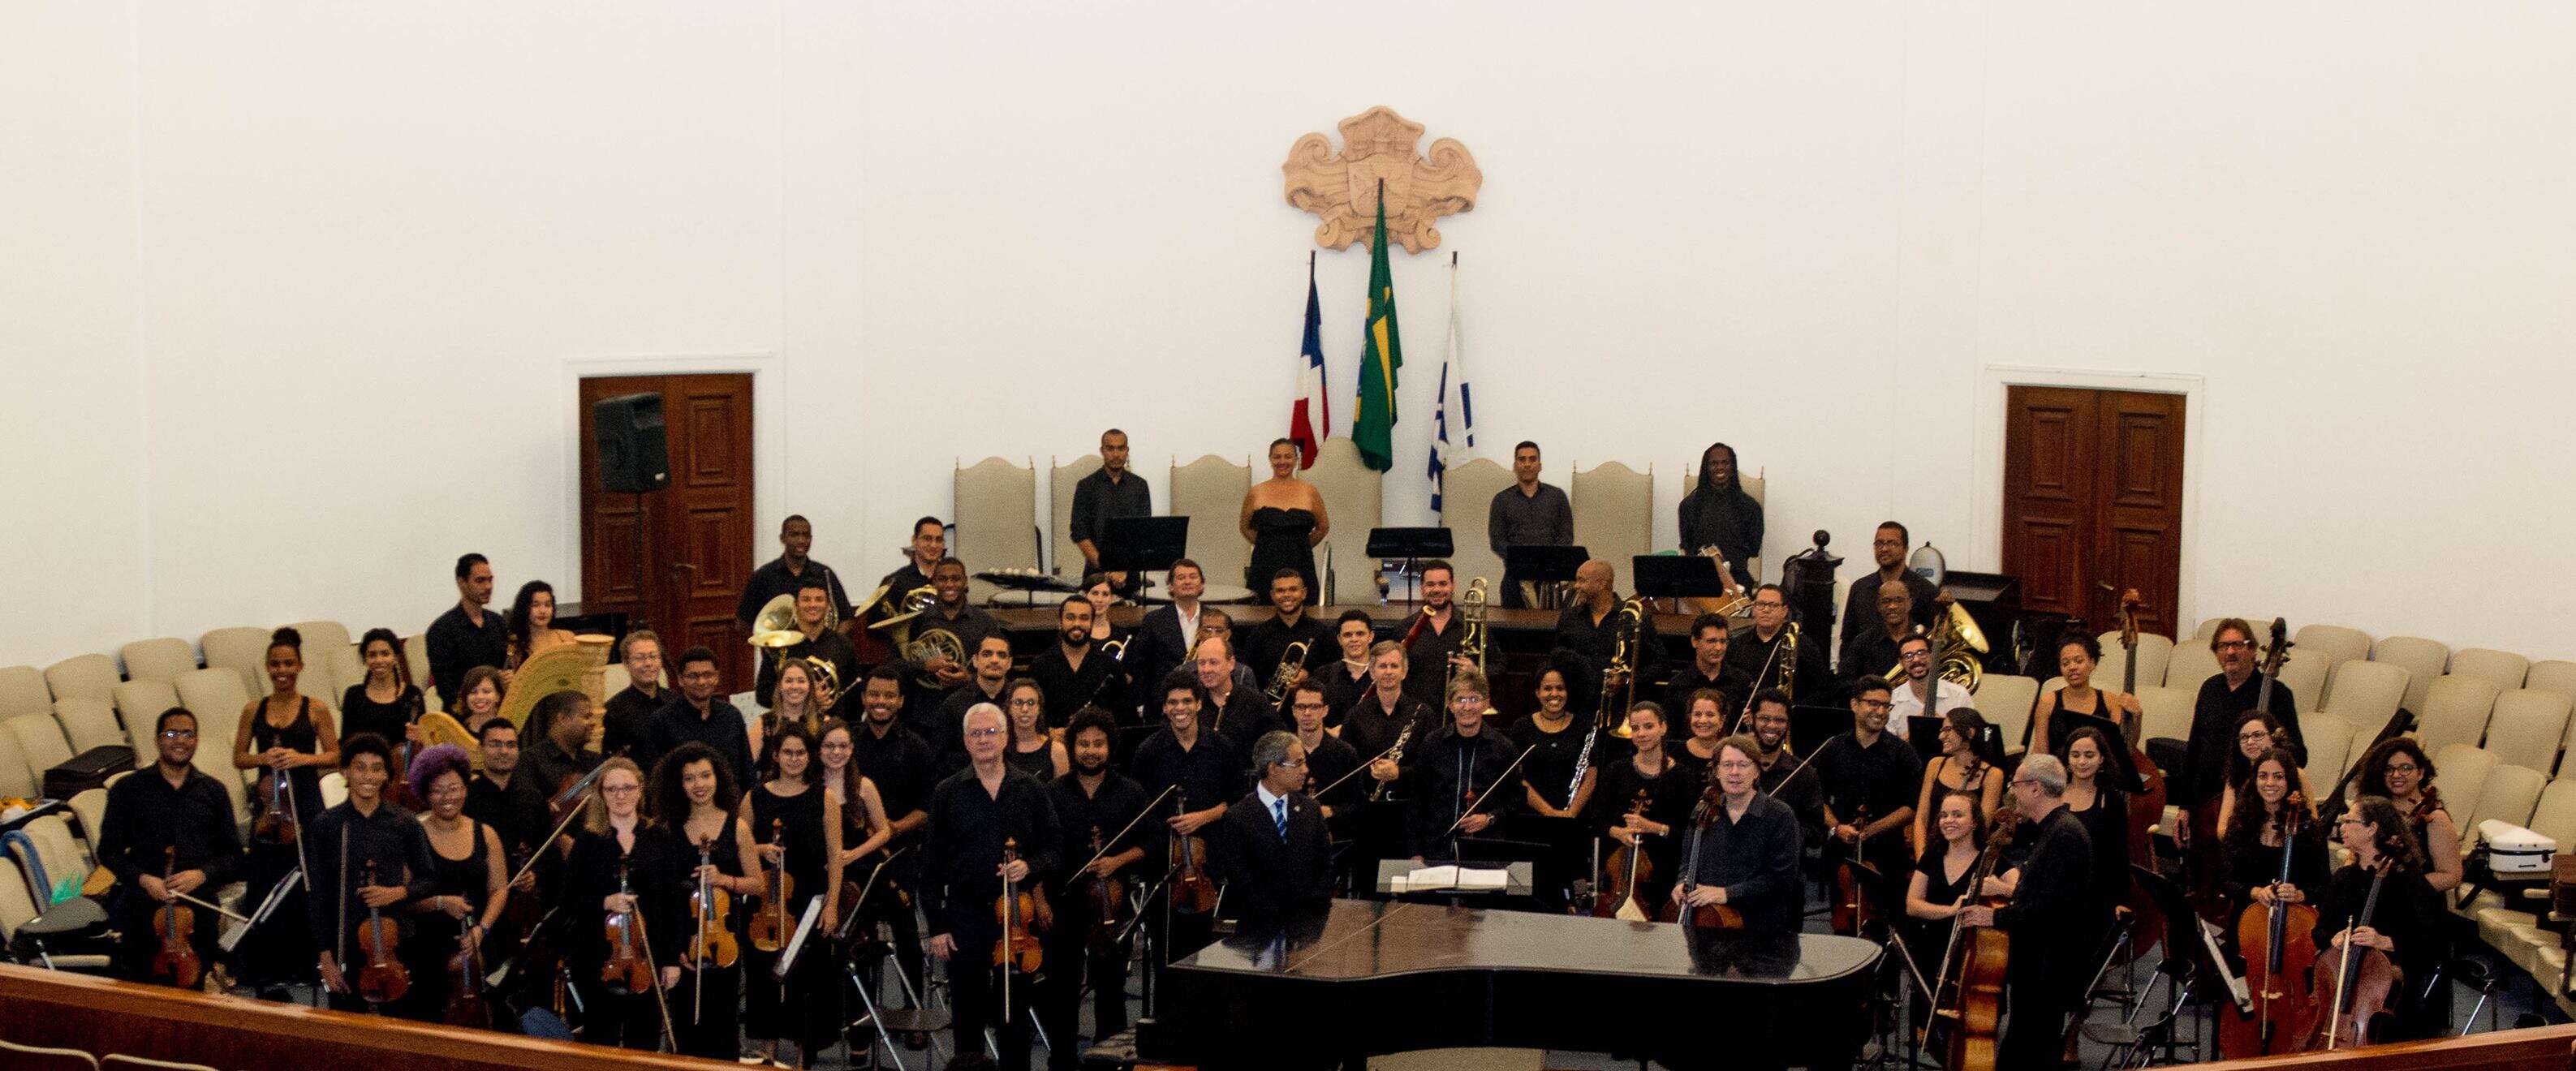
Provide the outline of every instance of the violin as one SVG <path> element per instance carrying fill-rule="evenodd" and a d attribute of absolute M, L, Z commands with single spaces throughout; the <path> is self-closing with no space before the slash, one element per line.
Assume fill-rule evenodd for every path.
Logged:
<path fill-rule="evenodd" d="M 1997 1066 L 2004 985 L 2010 950 L 2010 936 L 1998 928 L 1955 925 L 1936 979 L 1932 1015 L 1925 1026 L 1946 1025 L 1945 1066 L 1950 1071 L 1990 1071 Z M 1997 812 L 1994 827 L 1970 875 L 1965 899 L 1998 908 L 2008 901 L 2002 897 L 1979 898 L 1975 893 L 1996 871 L 2013 838 L 2018 809 L 2009 797 Z"/>
<path fill-rule="evenodd" d="M 284 772 L 272 769 L 265 773 L 266 789 L 258 795 L 261 813 L 253 823 L 252 836 L 257 843 L 283 846 L 297 844 L 300 823 L 296 819 L 292 785 Z"/>
<path fill-rule="evenodd" d="M 357 991 L 367 1003 L 379 1005 L 398 1001 L 407 993 L 410 980 L 407 968 L 398 960 L 399 930 L 385 921 L 379 908 L 370 905 L 367 918 L 358 935 L 358 943 L 367 960 L 358 972 Z M 365 867 L 366 885 L 376 885 L 375 864 L 370 860 Z"/>
<path fill-rule="evenodd" d="M 697 969 L 713 966 L 720 969 L 732 967 L 739 960 L 740 950 L 738 940 L 726 926 L 732 904 L 727 890 L 711 883 L 705 875 L 705 868 L 711 866 L 711 849 L 713 842 L 711 838 L 698 846 L 699 876 L 688 900 L 696 926 L 687 951 L 687 960 Z"/>
<path fill-rule="evenodd" d="M 2310 1025 L 2299 1051 L 2324 1051 L 2357 1048 L 2371 1043 L 2366 1032 L 2374 1018 L 2390 1010 L 2388 1003 L 2403 980 L 2403 972 L 2384 951 L 2356 946 L 2351 940 L 2356 929 L 2371 926 L 2377 902 L 2394 860 L 2383 857 L 2377 863 L 2362 908 L 2342 933 L 2343 944 L 2316 954 L 2309 1004 Z"/>
<path fill-rule="evenodd" d="M 487 1030 L 494 1028 L 494 1015 L 480 988 L 482 968 L 479 944 L 473 948 L 461 948 L 448 964 L 453 972 L 449 998 L 442 1012 L 442 1021 L 448 1025 Z"/>
<path fill-rule="evenodd" d="M 1603 879 L 1594 907 L 1593 916 L 1603 918 L 1626 918 L 1632 921 L 1644 921 L 1648 917 L 1638 900 L 1638 891 L 1653 875 L 1654 867 L 1647 853 L 1642 851 L 1642 833 L 1615 848 L 1604 866 Z M 1648 807 L 1650 796 L 1648 789 L 1640 788 L 1625 813 L 1629 815 L 1642 815 Z"/>
<path fill-rule="evenodd" d="M 1036 934 L 1052 929 L 1052 913 L 1046 901 L 1034 888 L 1006 878 L 1003 891 L 994 908 L 1001 932 L 992 952 L 992 965 L 1019 974 L 1035 974 L 1043 964 L 1042 944 Z M 1006 838 L 1001 857 L 1004 866 L 1020 860 L 1016 850 L 1016 838 Z"/>
<path fill-rule="evenodd" d="M 1173 854 L 1173 876 L 1171 880 L 1172 910 L 1186 914 L 1205 914 L 1215 909 L 1219 893 L 1215 881 L 1207 872 L 1208 848 L 1204 839 L 1195 835 L 1174 837 L 1169 843 Z M 1187 813 L 1186 795 L 1176 793 L 1176 812 Z"/>
<path fill-rule="evenodd" d="M 1715 764 L 1712 760 L 1708 784 L 1694 809 L 1692 824 L 1695 835 L 1691 838 L 1681 869 L 1677 893 L 1666 906 L 1662 921 L 1678 922 L 1690 929 L 1743 929 L 1746 923 L 1740 910 L 1730 905 L 1712 904 L 1684 908 L 1684 897 L 1697 887 L 1696 875 L 1703 837 L 1697 834 L 1709 826 L 1724 805 L 1722 789 L 1715 777 Z"/>
<path fill-rule="evenodd" d="M 2221 1054 L 2232 1059 L 2289 1053 L 2301 1038 L 2291 1019 L 2312 1004 L 2309 984 L 2317 956 L 2312 942 L 2304 938 L 2316 928 L 2316 908 L 2304 903 L 2285 903 L 2276 898 L 2271 905 L 2249 904 L 2238 918 L 2238 945 L 2244 955 L 2247 983 L 2257 1008 L 2252 1014 L 2232 1010 L 2223 1015 L 2220 1025 Z M 2283 812 L 2274 826 L 2280 836 L 2283 854 L 2274 889 L 2289 882 L 2296 843 L 2306 812 L 2304 795 L 2293 791 L 2284 801 Z"/>
<path fill-rule="evenodd" d="M 1876 922 L 1876 909 L 1864 880 L 1859 857 L 1859 844 L 1854 844 L 1849 857 L 1842 860 L 1835 870 L 1835 891 L 1831 914 L 1831 928 L 1835 933 L 1847 936 L 1860 936 L 1863 929 Z M 1860 807 L 1849 822 L 1856 829 L 1865 829 L 1873 819 L 1870 808 L 1865 805 Z"/>
<path fill-rule="evenodd" d="M 640 911 L 612 911 L 606 916 L 605 929 L 608 953 L 601 975 L 602 984 L 612 992 L 622 996 L 632 996 L 651 991 L 654 986 L 652 966 L 642 950 Z M 618 873 L 618 891 L 620 895 L 631 895 L 627 864 L 621 860 Z"/>
<path fill-rule="evenodd" d="M 1088 939 L 1088 946 L 1093 955 L 1107 959 L 1119 959 L 1119 937 L 1135 917 L 1125 880 L 1114 873 L 1105 876 L 1087 873 L 1080 879 L 1087 887 L 1084 894 L 1093 914 L 1093 927 Z M 1106 850 L 1101 828 L 1094 824 L 1090 842 L 1094 859 L 1103 856 Z"/>
<path fill-rule="evenodd" d="M 780 846 L 781 855 L 774 866 L 766 867 L 765 888 L 760 896 L 761 906 L 752 916 L 748 927 L 750 941 L 756 950 L 773 953 L 781 950 L 793 928 L 786 904 L 794 889 L 793 879 L 785 871 L 783 820 L 773 819 L 770 843 Z"/>
<path fill-rule="evenodd" d="M 151 961 L 149 975 L 153 980 L 181 988 L 195 988 L 203 975 L 203 964 L 192 943 L 196 913 L 172 899 L 153 912 L 154 929 L 161 942 Z M 165 869 L 162 877 L 166 887 L 175 869 L 175 846 L 165 850 Z"/>

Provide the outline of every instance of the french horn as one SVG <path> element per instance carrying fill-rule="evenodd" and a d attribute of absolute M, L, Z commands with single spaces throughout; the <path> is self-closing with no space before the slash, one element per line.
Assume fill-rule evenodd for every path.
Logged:
<path fill-rule="evenodd" d="M 754 620 L 748 642 L 753 646 L 768 649 L 784 648 L 806 642 L 806 637 L 797 619 L 795 593 L 783 593 L 765 604 Z M 838 625 L 838 611 L 827 598 L 822 625 L 826 632 Z"/>

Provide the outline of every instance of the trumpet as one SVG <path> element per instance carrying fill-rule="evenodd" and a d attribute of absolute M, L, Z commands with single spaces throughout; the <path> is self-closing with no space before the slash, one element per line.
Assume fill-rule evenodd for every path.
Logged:
<path fill-rule="evenodd" d="M 1482 577 L 1472 578 L 1467 590 L 1457 598 L 1463 629 L 1457 654 L 1473 661 L 1479 674 L 1487 673 L 1486 651 L 1487 647 L 1486 617 L 1488 604 L 1487 581 Z M 1454 662 L 1449 665 L 1449 676 L 1454 678 L 1455 666 Z"/>
<path fill-rule="evenodd" d="M 1264 691 L 1274 705 L 1284 702 L 1292 685 L 1303 668 L 1303 663 L 1311 650 L 1311 641 L 1300 639 L 1287 645 Z"/>

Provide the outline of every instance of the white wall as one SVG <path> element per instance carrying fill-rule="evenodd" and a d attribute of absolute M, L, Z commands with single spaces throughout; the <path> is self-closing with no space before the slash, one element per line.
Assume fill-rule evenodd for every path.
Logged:
<path fill-rule="evenodd" d="M 576 587 L 562 385 L 587 361 L 742 355 L 773 369 L 760 524 L 793 508 L 817 520 L 823 557 L 853 574 L 884 570 L 911 516 L 942 512 L 960 458 L 1077 456 L 1108 423 L 1128 428 L 1149 479 L 1175 454 L 1251 453 L 1283 426 L 1313 220 L 1284 205 L 1278 167 L 1292 138 L 1381 102 L 1468 146 L 1488 176 L 1480 207 L 1441 227 L 1466 266 L 1464 301 L 1485 449 L 1538 438 L 1556 475 L 1611 459 L 1657 466 L 1664 539 L 1681 474 L 1713 438 L 1771 476 L 1772 561 L 1822 526 L 1853 556 L 1873 521 L 1899 515 L 1970 568 L 1993 565 L 1995 517 L 1967 492 L 1979 461 L 1978 382 L 1996 365 L 2199 376 L 2204 385 L 2185 615 L 2244 609 L 2567 656 L 2568 595 L 2540 583 L 2440 594 L 2456 578 L 2540 573 L 2576 509 L 2549 491 L 2576 454 L 2549 409 L 2570 387 L 2570 247 L 2576 247 L 2576 13 L 2564 8 L 2172 4 L 2135 12 L 1994 1 L 1870 6 L 1329 3 L 1277 10 L 1187 3 L 868 5 L 776 0 L 760 5 L 13 5 L 2 18 L 0 172 L 0 272 L 8 466 L 48 511 L 0 537 L 16 612 L 0 628 L 0 662 L 43 661 L 132 637 L 323 614 L 417 630 L 446 601 L 445 564 L 468 547 L 494 556 L 506 587 L 532 574 Z M 1396 256 L 1407 355 L 1389 518 L 1415 516 L 1445 314 L 1445 256 Z M 1337 417 L 1348 420 L 1368 257 L 1359 247 L 1319 258 Z"/>

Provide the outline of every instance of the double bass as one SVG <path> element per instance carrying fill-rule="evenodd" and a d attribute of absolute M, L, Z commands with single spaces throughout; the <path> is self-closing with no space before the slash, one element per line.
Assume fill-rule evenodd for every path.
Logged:
<path fill-rule="evenodd" d="M 1646 921 L 1648 917 L 1643 905 L 1638 902 L 1638 892 L 1652 877 L 1654 867 L 1643 845 L 1644 834 L 1640 832 L 1614 850 L 1604 865 L 1603 877 L 1593 910 L 1594 916 L 1604 918 L 1624 918 L 1634 921 Z M 1629 815 L 1643 815 L 1650 801 L 1650 792 L 1641 787 L 1625 813 Z"/>
<path fill-rule="evenodd" d="M 2276 897 L 2271 904 L 2249 904 L 2240 915 L 2237 931 L 2238 945 L 2245 958 L 2247 984 L 2257 1007 L 2251 1015 L 2230 1008 L 2221 1012 L 2220 1035 L 2221 1054 L 2232 1059 L 2290 1053 L 2303 1038 L 2293 1017 L 2307 1014 L 2311 1002 L 2310 979 L 2317 953 L 2307 936 L 2316 928 L 2316 908 L 2304 903 L 2285 903 Z M 2288 884 L 2306 809 L 2303 795 L 2294 791 L 2286 798 L 2281 818 L 2274 824 L 2282 843 L 2282 860 L 2273 888 Z"/>
<path fill-rule="evenodd" d="M 155 981 L 185 989 L 196 988 L 203 974 L 203 964 L 193 945 L 195 913 L 173 898 L 153 911 L 154 932 L 161 942 L 149 965 L 149 977 Z M 175 846 L 165 849 L 165 869 L 162 878 L 165 888 L 175 870 Z"/>
<path fill-rule="evenodd" d="M 2124 743 L 2129 751 L 2129 760 L 2140 787 L 2128 800 L 2129 859 L 2146 862 L 2153 870 L 2154 848 L 2151 829 L 2160 821 L 2169 798 L 2164 774 L 2143 748 L 2143 710 L 2123 727 Z M 2165 937 L 2165 918 L 2132 872 L 2128 905 L 2132 912 L 2132 945 L 2141 955 L 2157 946 Z M 2135 587 L 2122 593 L 2120 642 L 2125 654 L 2121 694 L 2136 697 L 2140 614 L 2146 604 Z"/>
<path fill-rule="evenodd" d="M 1935 1024 L 1947 1025 L 1944 1068 L 1948 1071 L 1992 1071 L 1997 1062 L 2005 982 L 2010 952 L 2010 935 L 1998 928 L 1954 925 L 1935 979 L 1931 1015 L 1926 1032 Z M 1995 816 L 1988 841 L 1970 875 L 1963 901 L 2001 907 L 2005 898 L 1981 898 L 1976 893 L 1998 868 L 2004 851 L 2012 842 L 2018 816 L 2014 799 L 2008 797 Z"/>
<path fill-rule="evenodd" d="M 2394 861 L 2383 856 L 2376 866 L 2362 908 L 2342 932 L 2342 945 L 2317 953 L 2308 1010 L 2310 1023 L 2299 1051 L 2326 1051 L 2355 1048 L 2370 1044 L 2366 1028 L 2376 1016 L 2389 1010 L 2388 1003 L 2403 980 L 2403 973 L 2385 951 L 2354 946 L 2351 939 L 2356 929 L 2371 926 L 2380 894 Z"/>

